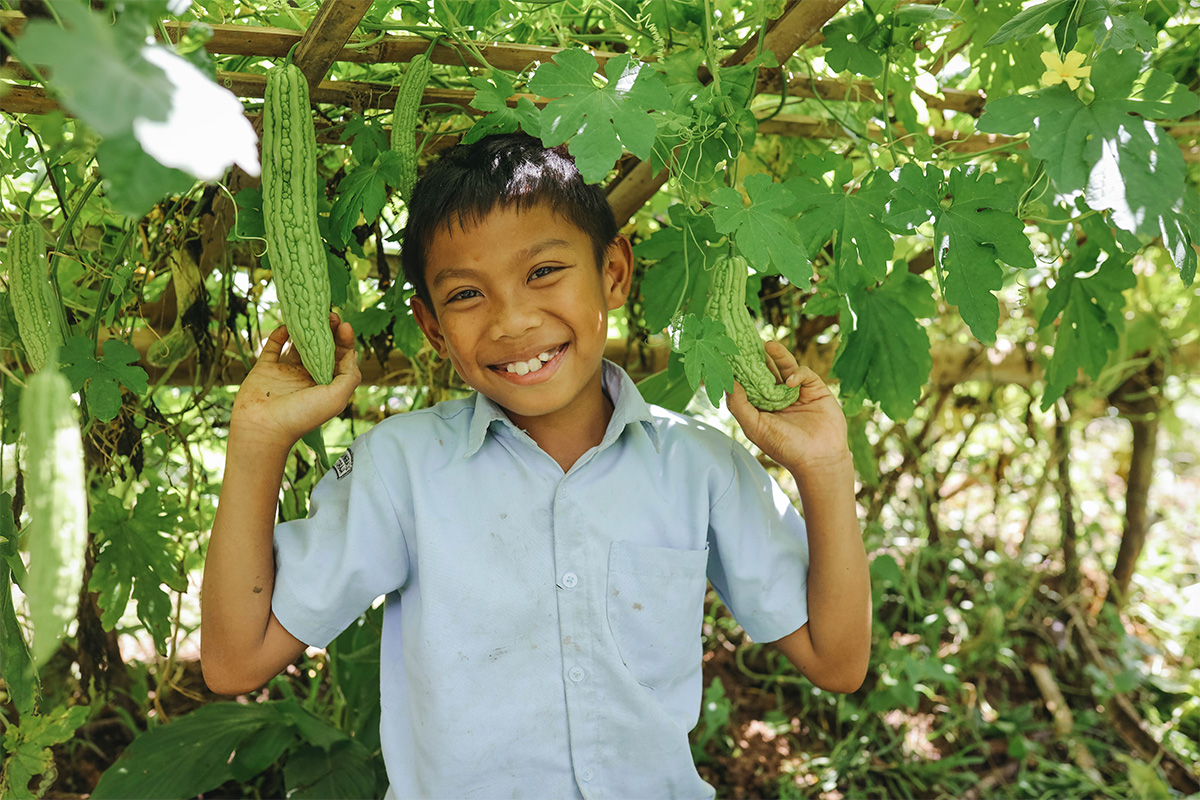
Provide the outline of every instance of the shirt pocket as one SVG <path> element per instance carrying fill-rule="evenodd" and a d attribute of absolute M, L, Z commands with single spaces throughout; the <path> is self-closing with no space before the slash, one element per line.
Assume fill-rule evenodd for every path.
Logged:
<path fill-rule="evenodd" d="M 708 550 L 682 550 L 617 541 L 611 543 L 606 598 L 607 619 L 621 660 L 639 683 L 651 689 L 658 688 L 699 669 L 702 659 L 701 630 L 707 581 Z"/>

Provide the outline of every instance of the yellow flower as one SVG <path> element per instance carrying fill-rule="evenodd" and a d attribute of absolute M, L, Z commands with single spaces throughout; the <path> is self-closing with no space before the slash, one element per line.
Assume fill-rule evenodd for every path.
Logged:
<path fill-rule="evenodd" d="M 1056 52 L 1048 51 L 1041 54 L 1041 59 L 1048 70 L 1041 77 L 1041 84 L 1047 87 L 1056 85 L 1065 81 L 1072 91 L 1079 87 L 1081 78 L 1086 78 L 1090 76 L 1091 66 L 1081 66 L 1086 54 L 1076 51 L 1072 51 L 1067 54 L 1065 60 L 1060 59 Z"/>

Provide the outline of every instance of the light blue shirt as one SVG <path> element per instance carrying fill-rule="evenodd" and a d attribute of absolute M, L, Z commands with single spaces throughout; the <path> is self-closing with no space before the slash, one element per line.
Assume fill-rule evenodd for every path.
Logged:
<path fill-rule="evenodd" d="M 312 493 L 309 518 L 277 526 L 273 612 L 288 631 L 307 644 L 323 648 L 382 595 L 386 595 L 381 650 L 381 740 L 392 796 L 400 798 L 712 798 L 715 790 L 697 775 L 687 737 L 698 720 L 702 694 L 701 633 L 707 578 L 750 637 L 773 642 L 807 622 L 806 583 L 808 555 L 805 525 L 788 498 L 746 449 L 710 425 L 646 404 L 625 371 L 605 361 L 603 386 L 616 407 L 603 439 L 566 472 L 491 401 L 480 395 L 389 418 L 358 438 Z"/>

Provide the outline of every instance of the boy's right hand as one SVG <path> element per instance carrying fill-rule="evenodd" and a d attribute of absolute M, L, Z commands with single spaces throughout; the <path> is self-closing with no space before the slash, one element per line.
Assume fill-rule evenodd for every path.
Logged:
<path fill-rule="evenodd" d="M 242 383 L 235 400 L 230 425 L 230 435 L 264 446 L 290 448 L 308 432 L 342 412 L 361 379 L 352 326 L 331 312 L 330 322 L 335 344 L 335 366 L 333 381 L 327 385 L 316 384 L 302 364 L 295 347 L 289 345 L 286 326 L 277 327 L 265 342 L 257 361 Z"/>

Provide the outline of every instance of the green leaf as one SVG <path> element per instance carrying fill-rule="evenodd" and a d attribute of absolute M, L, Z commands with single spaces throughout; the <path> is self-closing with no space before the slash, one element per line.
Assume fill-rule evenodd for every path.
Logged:
<path fill-rule="evenodd" d="M 929 336 L 917 319 L 932 317 L 938 312 L 927 281 L 898 267 L 879 288 L 855 287 L 847 296 L 848 308 L 840 317 L 844 344 L 831 371 L 840 380 L 841 392 L 850 395 L 865 392 L 891 419 L 908 419 L 932 370 Z"/>
<path fill-rule="evenodd" d="M 656 71 L 635 61 L 627 53 L 611 59 L 605 65 L 606 85 L 598 88 L 593 78 L 598 63 L 585 51 L 574 48 L 558 52 L 551 62 L 540 65 L 530 80 L 530 90 L 545 97 L 556 98 L 542 110 L 542 141 L 549 148 L 570 140 L 568 149 L 585 180 L 591 184 L 602 180 L 622 154 L 622 146 L 642 159 L 649 159 L 657 133 L 657 127 L 649 112 L 671 107 L 671 97 Z"/>
<path fill-rule="evenodd" d="M 849 71 L 868 77 L 876 77 L 883 72 L 883 61 L 879 55 L 881 49 L 880 26 L 875 20 L 874 14 L 868 11 L 860 11 L 852 15 L 834 20 L 825 25 L 823 32 L 825 36 L 824 46 L 829 50 L 825 55 L 826 64 L 835 72 Z"/>
<path fill-rule="evenodd" d="M 1077 28 L 1095 28 L 1095 40 L 1101 48 L 1121 50 L 1137 47 L 1148 51 L 1154 47 L 1154 31 L 1136 11 L 1121 13 L 1121 7 L 1136 8 L 1134 4 L 1110 0 L 1049 0 L 1023 10 L 999 28 L 986 44 L 992 46 L 1016 40 L 1027 39 L 1037 35 L 1046 25 L 1054 25 L 1056 42 L 1062 50 L 1074 49 Z"/>
<path fill-rule="evenodd" d="M 62 28 L 43 20 L 32 20 L 16 45 L 23 58 L 47 67 L 51 89 L 59 94 L 63 105 L 108 140 L 135 138 L 153 163 L 180 169 L 202 180 L 218 180 L 231 163 L 239 163 L 249 174 L 259 174 L 256 138 L 237 98 L 186 59 L 169 48 L 148 42 L 151 20 L 132 13 L 121 14 L 111 26 L 106 15 L 91 13 L 83 3 L 65 2 L 54 6 L 66 25 Z M 142 188 L 163 183 L 171 173 L 160 171 L 152 175 L 115 170 L 111 155 L 106 175 L 118 188 L 126 175 Z M 138 217 L 139 200 L 112 201 L 128 215 Z M 132 150 L 124 160 L 133 158 Z"/>
<path fill-rule="evenodd" d="M 105 18 L 77 2 L 55 3 L 55 10 L 63 18 L 66 28 L 45 20 L 31 20 L 15 44 L 23 60 L 49 67 L 53 77 L 52 86 L 59 95 L 61 104 L 102 136 L 109 137 L 130 133 L 135 119 L 166 120 L 170 109 L 171 84 L 163 70 L 147 61 L 140 53 L 148 30 L 122 14 L 115 25 L 110 25 Z"/>
<path fill-rule="evenodd" d="M 944 183 L 936 180 L 936 167 L 923 174 L 914 164 L 908 164 L 898 173 L 897 188 L 887 222 L 904 227 L 915 227 L 929 218 L 933 219 L 938 276 L 948 302 L 957 306 L 963 319 L 981 342 L 994 342 L 999 323 L 999 303 L 994 293 L 1003 286 L 1003 271 L 999 262 L 1020 268 L 1034 268 L 1035 262 L 1023 224 L 1015 215 L 1016 198 L 1007 186 L 997 183 L 994 175 L 979 172 L 976 166 L 953 169 Z"/>
<path fill-rule="evenodd" d="M 707 216 L 693 214 L 679 204 L 670 207 L 669 215 L 674 227 L 661 228 L 634 248 L 635 255 L 641 260 L 653 262 L 646 270 L 640 286 L 643 302 L 643 322 L 648 330 L 660 331 L 689 310 L 698 301 L 702 304 L 711 283 L 711 265 L 720 254 L 710 243 L 720 238 Z"/>
<path fill-rule="evenodd" d="M 643 12 L 654 25 L 661 31 L 663 36 L 672 35 L 676 36 L 685 31 L 693 31 L 701 35 L 705 22 L 705 12 L 702 0 L 647 0 L 642 7 Z"/>
<path fill-rule="evenodd" d="M 376 797 L 375 776 L 370 754 L 360 743 L 343 737 L 327 751 L 313 746 L 301 747 L 289 757 L 284 768 L 284 776 L 288 800 L 324 800 L 335 797 L 356 800 Z"/>
<path fill-rule="evenodd" d="M 726 356 L 738 356 L 737 346 L 727 334 L 723 322 L 707 317 L 701 318 L 692 313 L 684 317 L 677 350 L 683 358 L 687 379 L 694 391 L 703 383 L 708 397 L 714 406 L 718 406 L 723 393 L 732 392 L 735 387 L 735 377 Z"/>
<path fill-rule="evenodd" d="M 833 237 L 833 266 L 831 279 L 835 288 L 844 295 L 852 286 L 881 281 L 885 278 L 894 247 L 891 234 L 882 221 L 885 205 L 894 185 L 890 176 L 882 170 L 875 170 L 853 193 L 848 193 L 840 186 L 798 178 L 787 181 L 785 187 L 798 199 L 800 212 L 799 226 L 805 236 L 804 242 L 809 253 L 818 250 Z"/>
<path fill-rule="evenodd" d="M 265 239 L 265 229 L 262 213 L 262 202 L 261 189 L 256 187 L 242 189 L 233 197 L 238 208 L 235 226 L 231 229 L 229 240 L 233 241 L 241 239 Z"/>
<path fill-rule="evenodd" d="M 1163 779 L 1156 764 L 1147 763 L 1139 758 L 1121 753 L 1113 753 L 1114 757 L 1125 765 L 1124 769 L 1134 796 L 1144 800 L 1169 800 L 1176 795 L 1172 791 L 1170 784 Z"/>
<path fill-rule="evenodd" d="M 1118 51 L 1136 48 L 1145 51 L 1152 51 L 1156 44 L 1156 31 L 1135 9 L 1127 13 L 1106 13 L 1101 21 L 1102 27 L 1096 30 L 1094 38 L 1102 49 L 1110 49 Z M 1113 3 L 1114 7 L 1122 4 Z"/>
<path fill-rule="evenodd" d="M 411 311 L 411 309 L 396 315 L 393 327 L 393 336 L 396 346 L 410 359 L 414 359 L 425 343 L 425 337 Z"/>
<path fill-rule="evenodd" d="M 1029 132 L 1029 152 L 1045 161 L 1046 170 L 1060 192 L 1066 194 L 1082 189 L 1090 208 L 1112 211 L 1112 223 L 1127 231 L 1153 236 L 1160 233 L 1161 220 L 1180 208 L 1184 191 L 1185 166 L 1179 146 L 1163 129 L 1148 120 L 1182 118 L 1200 109 L 1200 99 L 1165 73 L 1144 67 L 1141 53 L 1105 50 L 1094 60 L 1091 79 L 1096 99 L 1087 104 L 1063 85 L 989 102 L 977 127 L 983 132 L 1017 134 Z"/>
<path fill-rule="evenodd" d="M 393 324 L 395 318 L 392 311 L 376 306 L 359 311 L 355 311 L 348 309 L 343 309 L 341 316 L 342 320 L 351 324 L 356 335 L 365 339 L 369 339 L 385 331 Z"/>
<path fill-rule="evenodd" d="M 333 240 L 330 244 L 339 249 L 345 248 L 354 227 L 358 225 L 361 217 L 366 225 L 371 225 L 378 217 L 387 200 L 387 184 L 398 186 L 400 179 L 397 173 L 402 156 L 388 148 L 379 152 L 370 164 L 361 164 L 339 181 L 338 191 L 329 220 L 329 231 Z"/>
<path fill-rule="evenodd" d="M 1193 228 L 1189 229 L 1186 223 L 1187 217 L 1185 213 L 1173 213 L 1166 216 L 1160 221 L 1163 244 L 1179 271 L 1185 286 L 1192 287 L 1197 268 L 1197 252 L 1194 245 L 1195 237 L 1193 230 L 1200 230 L 1200 225 L 1193 221 Z"/>
<path fill-rule="evenodd" d="M 351 150 L 356 161 L 360 164 L 370 163 L 374 161 L 380 152 L 389 149 L 388 137 L 376 121 L 357 114 L 347 121 L 339 139 L 341 142 L 351 141 Z"/>
<path fill-rule="evenodd" d="M 234 777 L 230 761 L 242 741 L 263 734 L 269 727 L 284 726 L 275 703 L 241 703 L 220 702 L 207 704 L 166 724 L 152 728 L 134 739 L 117 760 L 102 776 L 91 796 L 96 800 L 184 800 L 211 790 Z"/>
<path fill-rule="evenodd" d="M 993 36 L 986 41 L 985 46 L 994 46 L 1008 41 L 1028 38 L 1037 34 L 1047 25 L 1054 25 L 1064 18 L 1076 4 L 1078 0 L 1047 0 L 1023 10 L 1000 27 Z"/>
<path fill-rule="evenodd" d="M 878 461 L 875 456 L 874 449 L 867 432 L 867 419 L 865 414 L 847 417 L 848 431 L 848 444 L 852 455 L 855 471 L 863 485 L 873 487 L 878 486 L 880 481 L 880 471 Z"/>
<path fill-rule="evenodd" d="M 688 381 L 682 359 L 677 352 L 672 351 L 669 355 L 667 368 L 644 378 L 637 383 L 639 392 L 648 403 L 681 413 L 685 410 L 695 394 L 695 390 Z"/>
<path fill-rule="evenodd" d="M 132 219 L 140 218 L 165 196 L 185 193 L 194 185 L 195 179 L 184 171 L 164 166 L 145 152 L 131 133 L 105 138 L 98 148 L 96 156 L 104 182 L 104 195 L 117 211 Z"/>
<path fill-rule="evenodd" d="M 873 557 L 869 569 L 872 583 L 882 588 L 887 587 L 901 589 L 905 586 L 905 577 L 893 555 L 884 553 Z"/>
<path fill-rule="evenodd" d="M 269 725 L 257 733 L 244 737 L 237 747 L 229 764 L 232 779 L 242 783 L 247 783 L 278 761 L 285 751 L 296 744 L 298 738 L 296 730 L 286 725 Z"/>
<path fill-rule="evenodd" d="M 899 233 L 914 230 L 923 224 L 934 220 L 940 212 L 945 195 L 942 171 L 932 167 L 926 171 L 913 162 L 907 162 L 896 175 L 896 187 L 888 205 L 884 223 Z"/>
<path fill-rule="evenodd" d="M 474 77 L 468 80 L 477 90 L 470 103 L 471 107 L 488 113 L 477 121 L 464 137 L 462 144 L 470 144 L 488 135 L 514 132 L 521 130 L 535 137 L 541 136 L 540 111 L 527 96 L 519 98 L 515 108 L 508 106 L 508 99 L 515 94 L 514 84 L 506 73 L 493 69 L 488 78 Z"/>
<path fill-rule="evenodd" d="M 790 218 L 795 213 L 796 199 L 783 185 L 772 181 L 771 177 L 761 172 L 747 177 L 743 183 L 751 204 L 745 207 L 741 193 L 731 188 L 722 188 L 712 193 L 712 216 L 718 232 L 733 235 L 738 248 L 758 272 L 766 272 L 768 264 L 794 284 L 806 285 L 811 276 L 809 257 L 801 241 L 797 227 Z"/>
<path fill-rule="evenodd" d="M 1015 216 L 1016 199 L 1009 187 L 996 182 L 995 176 L 978 172 L 974 166 L 964 169 L 958 168 L 950 172 L 947 191 L 953 202 L 939 216 L 935 225 L 940 267 L 945 273 L 946 300 L 957 306 L 963 318 L 982 342 L 994 342 L 999 322 L 999 306 L 995 293 L 1003 286 L 1003 271 L 998 262 L 1017 268 L 1033 269 L 1035 261 L 1022 221 Z"/>
<path fill-rule="evenodd" d="M 140 495 L 132 511 L 126 510 L 120 498 L 105 493 L 95 505 L 89 519 L 89 529 L 96 534 L 97 557 L 89 589 L 99 594 L 98 602 L 102 610 L 101 623 L 111 631 L 120 620 L 131 597 L 137 602 L 137 615 L 154 639 L 158 652 L 165 654 L 172 610 L 169 595 L 161 588 L 164 584 L 176 591 L 185 591 L 188 583 L 181 573 L 179 547 L 169 534 L 186 529 L 183 513 L 175 502 L 164 505 L 163 496 L 153 486 Z"/>
<path fill-rule="evenodd" d="M 67 341 L 62 356 L 63 372 L 70 381 L 74 391 L 84 390 L 89 412 L 101 421 L 108 422 L 116 417 L 121 407 L 121 385 L 139 396 L 148 390 L 148 377 L 144 369 L 133 364 L 141 358 L 138 351 L 130 345 L 117 339 L 105 340 L 102 349 L 102 355 L 98 360 L 94 353 L 94 343 L 86 336 L 77 333 Z"/>
<path fill-rule="evenodd" d="M 1075 381 L 1081 368 L 1092 379 L 1098 378 L 1112 351 L 1118 350 L 1124 325 L 1124 291 L 1137 285 L 1136 277 L 1123 258 L 1109 258 L 1092 274 L 1085 277 L 1079 276 L 1094 269 L 1100 255 L 1100 248 L 1089 241 L 1064 266 L 1057 282 L 1048 294 L 1047 305 L 1039 322 L 1039 329 L 1050 328 L 1061 313 L 1056 332 L 1053 353 L 1046 370 L 1046 383 L 1042 399 L 1042 410 L 1047 410 Z"/>
<path fill-rule="evenodd" d="M 0 796 L 8 798 L 29 798 L 42 796 L 54 779 L 54 756 L 51 747 L 68 741 L 87 718 L 90 708 L 85 705 L 76 705 L 69 708 L 60 707 L 45 715 L 22 715 L 18 724 L 10 724 L 4 731 L 3 750 L 6 755 L 3 765 L 3 780 L 0 784 Z M 43 776 L 35 793 L 30 793 L 28 786 L 31 780 L 39 776 Z"/>

